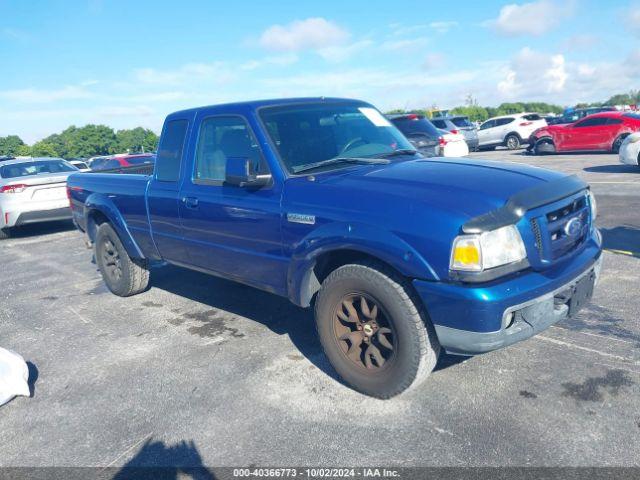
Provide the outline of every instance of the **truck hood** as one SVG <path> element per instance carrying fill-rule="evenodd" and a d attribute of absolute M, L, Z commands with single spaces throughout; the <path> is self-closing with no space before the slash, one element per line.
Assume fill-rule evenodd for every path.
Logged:
<path fill-rule="evenodd" d="M 513 194 L 563 176 L 556 172 L 515 163 L 458 159 L 433 158 L 429 159 L 420 158 L 415 160 L 395 162 L 388 165 L 372 167 L 361 167 L 318 176 L 317 182 L 328 187 L 343 188 L 356 192 L 366 192 L 372 203 L 378 198 L 383 204 L 388 202 L 393 197 L 403 199 L 405 204 L 415 208 L 419 206 L 455 212 L 469 218 L 486 213 L 504 205 Z M 384 204 L 377 208 L 385 210 Z"/>

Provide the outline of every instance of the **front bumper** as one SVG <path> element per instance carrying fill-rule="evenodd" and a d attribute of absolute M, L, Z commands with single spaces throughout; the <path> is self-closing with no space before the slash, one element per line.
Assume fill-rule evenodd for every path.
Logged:
<path fill-rule="evenodd" d="M 453 284 L 415 280 L 414 285 L 428 312 L 441 346 L 450 354 L 473 355 L 483 353 L 507 346 L 530 337 L 569 316 L 568 305 L 572 304 L 571 315 L 580 307 L 570 298 L 575 294 L 576 286 L 596 280 L 600 270 L 601 254 L 600 246 L 591 240 L 584 250 L 565 265 L 540 272 L 530 271 L 517 274 L 505 281 L 496 280 L 485 286 Z M 589 290 L 582 303 L 591 296 Z"/>

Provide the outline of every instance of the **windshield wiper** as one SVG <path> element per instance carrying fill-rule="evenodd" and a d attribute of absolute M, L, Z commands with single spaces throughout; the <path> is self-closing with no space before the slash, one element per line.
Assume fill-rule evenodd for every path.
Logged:
<path fill-rule="evenodd" d="M 383 158 L 378 158 L 370 157 L 372 158 L 354 157 L 336 157 L 325 160 L 298 166 L 292 167 L 292 171 L 297 174 L 302 172 L 311 170 L 325 166 L 341 163 L 349 163 L 372 164 L 387 164 L 391 162 Z"/>
<path fill-rule="evenodd" d="M 387 158 L 396 156 L 407 155 L 414 155 L 418 153 L 418 151 L 414 149 L 397 149 L 399 150 L 394 150 L 390 152 L 381 153 L 374 156 L 371 158 Z"/>

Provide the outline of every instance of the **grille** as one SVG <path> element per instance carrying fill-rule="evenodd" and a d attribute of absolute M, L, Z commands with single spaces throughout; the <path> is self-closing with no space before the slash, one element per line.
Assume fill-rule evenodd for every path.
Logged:
<path fill-rule="evenodd" d="M 534 219 L 531 220 L 531 224 L 534 235 L 536 248 L 541 254 L 543 246 L 542 239 L 542 235 L 540 227 L 538 220 L 534 218 Z"/>
<path fill-rule="evenodd" d="M 571 200 L 561 207 L 532 219 L 531 224 L 536 246 L 542 260 L 555 261 L 569 254 L 579 248 L 587 239 L 590 227 L 589 208 L 585 195 Z M 580 228 L 572 232 L 568 231 L 568 225 L 575 219 L 580 221 Z"/>

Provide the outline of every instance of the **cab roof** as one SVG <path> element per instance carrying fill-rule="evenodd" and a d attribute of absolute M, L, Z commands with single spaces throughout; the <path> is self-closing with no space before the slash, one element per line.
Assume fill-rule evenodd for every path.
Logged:
<path fill-rule="evenodd" d="M 169 115 L 171 117 L 188 115 L 196 113 L 203 110 L 222 110 L 237 111 L 256 110 L 262 107 L 300 104 L 311 103 L 318 103 L 359 104 L 368 105 L 368 103 L 360 100 L 334 97 L 296 97 L 292 98 L 266 99 L 218 104 L 196 107 L 175 112 Z"/>

